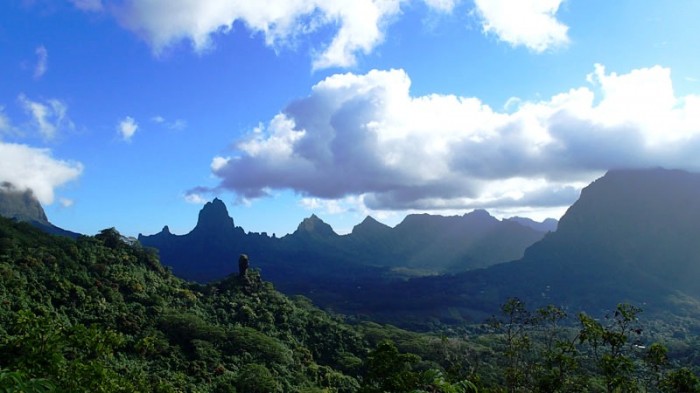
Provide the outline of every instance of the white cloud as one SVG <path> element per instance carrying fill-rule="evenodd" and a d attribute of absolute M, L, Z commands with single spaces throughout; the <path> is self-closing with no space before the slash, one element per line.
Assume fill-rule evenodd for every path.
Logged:
<path fill-rule="evenodd" d="M 460 0 L 424 0 L 425 3 L 431 8 L 439 11 L 448 13 L 452 12 L 456 4 Z"/>
<path fill-rule="evenodd" d="M 12 126 L 10 120 L 4 112 L 4 107 L 0 105 L 0 133 L 4 133 L 12 130 Z"/>
<path fill-rule="evenodd" d="M 484 33 L 493 33 L 501 40 L 506 42 L 513 46 L 524 46 L 531 50 L 539 53 L 549 49 L 566 45 L 569 41 L 568 34 L 568 27 L 556 19 L 556 14 L 564 0 L 475 0 L 475 8 L 474 12 L 481 22 Z"/>
<path fill-rule="evenodd" d="M 322 211 L 327 214 L 339 214 L 344 213 L 351 209 L 348 205 L 352 204 L 348 201 L 345 200 L 331 200 L 316 198 L 302 198 L 299 203 L 301 207 L 307 210 L 318 211 Z"/>
<path fill-rule="evenodd" d="M 60 205 L 65 208 L 67 208 L 73 206 L 75 202 L 74 201 L 74 200 L 66 198 L 60 198 L 59 201 Z"/>
<path fill-rule="evenodd" d="M 138 124 L 132 117 L 128 116 L 121 120 L 118 125 L 117 129 L 124 141 L 130 141 L 133 136 L 138 129 Z"/>
<path fill-rule="evenodd" d="M 48 52 L 45 47 L 42 45 L 36 48 L 35 53 L 37 56 L 37 63 L 34 70 L 34 78 L 37 79 L 41 78 L 48 70 Z"/>
<path fill-rule="evenodd" d="M 267 45 L 274 47 L 282 46 L 300 35 L 313 33 L 326 26 L 337 27 L 337 31 L 326 48 L 321 51 L 314 61 L 314 67 L 348 66 L 355 63 L 357 52 L 370 52 L 383 38 L 382 28 L 390 17 L 398 13 L 401 0 L 294 0 L 277 0 L 262 2 L 254 2 L 246 0 L 215 1 L 162 0 L 136 1 L 126 0 L 116 12 L 121 25 L 138 34 L 148 42 L 157 54 L 180 40 L 189 40 L 197 51 L 205 50 L 211 46 L 212 36 L 231 31 L 235 22 L 240 22 L 248 29 L 263 36 Z"/>
<path fill-rule="evenodd" d="M 71 129 L 75 127 L 67 115 L 67 105 L 63 102 L 57 99 L 49 99 L 42 102 L 38 101 L 32 101 L 23 94 L 19 94 L 18 100 L 26 112 L 31 115 L 33 122 L 37 129 L 45 139 L 51 139 L 55 137 L 57 132 L 62 129 Z"/>
<path fill-rule="evenodd" d="M 151 121 L 157 124 L 160 124 L 171 130 L 175 130 L 178 131 L 187 128 L 187 122 L 182 119 L 177 119 L 173 121 L 168 121 L 163 117 L 158 115 L 151 118 Z"/>
<path fill-rule="evenodd" d="M 202 195 L 198 193 L 194 192 L 189 192 L 184 195 L 184 197 L 186 202 L 189 203 L 194 204 L 203 205 L 208 202 L 206 198 Z"/>
<path fill-rule="evenodd" d="M 309 96 L 291 103 L 267 124 L 259 126 L 237 144 L 237 152 L 231 157 L 214 157 L 211 167 L 213 174 L 221 179 L 218 189 L 233 190 L 243 199 L 261 197 L 274 190 L 295 190 L 310 205 L 351 197 L 358 197 L 366 207 L 376 210 L 445 210 L 485 208 L 507 211 L 566 206 L 574 201 L 582 187 L 609 169 L 660 166 L 700 170 L 700 95 L 679 97 L 674 94 L 669 69 L 658 66 L 634 70 L 625 74 L 607 73 L 602 65 L 596 65 L 586 85 L 568 90 L 543 101 L 520 101 L 517 107 L 505 112 L 494 110 L 477 98 L 437 94 L 415 97 L 410 96 L 410 79 L 403 70 L 373 71 L 363 75 L 347 74 L 333 75 L 314 86 Z"/>
<path fill-rule="evenodd" d="M 21 190 L 31 189 L 41 203 L 47 205 L 53 203 L 55 196 L 55 189 L 78 178 L 83 171 L 83 167 L 81 163 L 58 160 L 52 157 L 50 150 L 31 147 L 26 145 L 0 142 L 0 157 L 2 157 L 2 165 L 0 165 L 0 182 L 8 182 Z"/>

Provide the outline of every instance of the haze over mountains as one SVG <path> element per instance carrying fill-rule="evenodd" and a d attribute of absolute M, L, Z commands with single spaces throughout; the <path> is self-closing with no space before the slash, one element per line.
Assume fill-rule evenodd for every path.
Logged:
<path fill-rule="evenodd" d="M 651 312 L 669 310 L 684 314 L 700 314 L 700 240 L 700 175 L 676 170 L 613 170 L 584 189 L 579 199 L 562 218 L 557 230 L 546 235 L 519 224 L 517 220 L 499 221 L 480 210 L 458 217 L 411 215 L 393 229 L 369 218 L 355 227 L 350 235 L 339 236 L 315 215 L 303 221 L 293 234 L 277 239 L 246 233 L 229 222 L 229 235 L 203 236 L 203 227 L 214 228 L 205 221 L 189 234 L 178 237 L 166 232 L 139 239 L 145 244 L 160 248 L 164 263 L 169 264 L 173 255 L 180 256 L 181 265 L 173 265 L 174 270 L 191 269 L 185 273 L 204 271 L 210 274 L 215 270 L 206 268 L 215 258 L 196 258 L 191 254 L 208 255 L 213 239 L 229 247 L 229 252 L 248 252 L 271 280 L 283 290 L 306 294 L 320 304 L 345 313 L 366 315 L 372 318 L 405 325 L 433 319 L 445 322 L 477 321 L 494 312 L 507 297 L 517 296 L 539 305 L 551 303 L 601 314 L 621 301 L 642 305 Z M 392 272 L 421 275 L 442 273 L 438 276 L 392 281 Z M 200 219 L 215 209 L 222 214 L 225 208 L 219 200 L 204 207 Z M 222 252 L 216 256 L 230 258 L 219 267 L 233 271 L 233 259 Z M 188 257 L 202 266 L 185 263 Z"/>
<path fill-rule="evenodd" d="M 679 315 L 700 316 L 700 174 L 659 169 L 641 171 L 637 170 L 611 171 L 584 189 L 580 198 L 561 219 L 557 230 L 527 249 L 523 259 L 450 276 L 420 278 L 400 283 L 392 283 L 382 287 L 369 287 L 355 294 L 353 304 L 344 304 L 346 312 L 372 315 L 379 319 L 402 320 L 406 323 L 433 318 L 448 321 L 478 320 L 492 314 L 507 297 L 519 297 L 533 306 L 551 304 L 602 315 L 621 301 L 639 305 L 649 313 L 670 312 Z M 390 315 L 381 310 L 392 310 Z"/>
<path fill-rule="evenodd" d="M 651 312 L 671 312 L 681 315 L 700 315 L 700 175 L 676 170 L 650 169 L 646 170 L 614 170 L 584 188 L 578 201 L 570 207 L 553 232 L 542 231 L 553 228 L 553 222 L 536 223 L 520 218 L 497 220 L 481 209 L 461 216 L 446 217 L 423 214 L 411 215 L 393 229 L 368 216 L 347 235 L 337 235 L 330 226 L 314 215 L 301 222 L 295 232 L 281 238 L 258 233 L 247 233 L 235 224 L 222 201 L 216 199 L 206 204 L 200 212 L 197 226 L 186 235 L 171 234 L 167 226 L 158 234 L 138 237 L 141 244 L 159 249 L 163 264 L 170 266 L 177 275 L 202 282 L 225 277 L 238 269 L 235 263 L 240 252 L 250 255 L 252 267 L 261 269 L 263 276 L 283 291 L 308 295 L 319 305 L 341 312 L 409 326 L 422 326 L 428 321 L 455 323 L 478 321 L 491 314 L 509 297 L 518 296 L 533 305 L 555 304 L 568 308 L 602 314 L 619 302 L 638 304 Z M 19 192 L 6 185 L 0 195 L 0 212 L 50 231 L 55 230 L 31 194 Z"/>
<path fill-rule="evenodd" d="M 520 258 L 527 247 L 543 237 L 545 232 L 512 220 L 500 221 L 481 209 L 462 216 L 443 217 L 424 214 L 409 215 L 394 229 L 368 217 L 354 228 L 350 234 L 340 235 L 314 214 L 303 220 L 294 233 L 280 238 L 270 237 L 265 234 L 249 233 L 234 225 L 222 200 L 216 199 L 202 207 L 196 227 L 189 234 L 178 236 L 169 232 L 167 225 L 160 233 L 150 236 L 139 235 L 140 243 L 159 249 L 164 264 L 172 266 L 175 273 L 192 280 L 205 281 L 222 278 L 236 270 L 235 262 L 240 253 L 248 253 L 255 265 L 262 268 L 266 275 L 271 274 L 279 279 L 271 280 L 281 287 L 286 287 L 289 281 L 301 280 L 308 287 L 308 277 L 329 275 L 345 279 L 350 275 L 354 277 L 369 274 L 412 276 L 456 272 L 479 268 Z M 278 275 L 280 268 L 285 274 Z"/>

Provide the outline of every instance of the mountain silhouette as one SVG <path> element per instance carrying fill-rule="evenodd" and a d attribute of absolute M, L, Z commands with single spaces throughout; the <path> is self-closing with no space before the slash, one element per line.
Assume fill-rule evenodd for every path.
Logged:
<path fill-rule="evenodd" d="M 424 215 L 411 215 L 393 229 L 369 217 L 355 227 L 349 235 L 339 235 L 316 214 L 304 219 L 293 233 L 280 238 L 272 238 L 264 234 L 248 233 L 235 225 L 222 200 L 216 199 L 202 207 L 197 224 L 189 234 L 173 235 L 166 226 L 161 232 L 150 236 L 139 235 L 139 240 L 143 245 L 159 249 L 162 264 L 172 267 L 174 273 L 188 279 L 203 282 L 219 279 L 235 272 L 238 255 L 244 252 L 251 257 L 251 266 L 263 269 L 266 277 L 281 289 L 291 292 L 308 294 L 325 293 L 326 289 L 356 288 L 360 282 L 389 280 L 410 276 L 432 274 L 450 271 L 462 271 L 520 258 L 526 248 L 545 234 L 514 222 L 496 220 L 485 211 L 477 211 L 461 216 L 448 217 Z"/>
<path fill-rule="evenodd" d="M 454 275 L 419 278 L 368 289 L 341 310 L 348 313 L 364 313 L 380 320 L 409 321 L 437 319 L 446 322 L 480 321 L 497 311 L 500 304 L 510 297 L 518 297 L 533 307 L 554 304 L 570 310 L 582 310 L 597 315 L 603 315 L 622 301 L 638 305 L 650 313 L 670 312 L 681 315 L 700 316 L 700 204 L 700 174 L 675 170 L 649 169 L 645 170 L 613 170 L 583 189 L 579 198 L 560 220 L 557 231 L 548 233 L 543 239 L 529 247 L 521 259 Z"/>
<path fill-rule="evenodd" d="M 12 184 L 8 182 L 4 182 L 0 184 L 0 216 L 6 217 L 16 221 L 26 222 L 40 229 L 46 233 L 74 238 L 79 237 L 78 233 L 65 230 L 50 223 L 44 210 L 40 203 L 31 190 L 20 191 Z"/>

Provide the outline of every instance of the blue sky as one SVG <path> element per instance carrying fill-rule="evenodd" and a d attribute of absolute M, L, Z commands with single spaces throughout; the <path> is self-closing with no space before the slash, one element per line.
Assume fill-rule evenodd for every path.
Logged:
<path fill-rule="evenodd" d="M 245 0 L 11 0 L 0 3 L 0 181 L 33 190 L 56 225 L 91 235 L 111 225 L 128 235 L 157 233 L 166 223 L 177 234 L 192 229 L 202 203 L 216 196 L 225 201 L 236 223 L 247 230 L 289 234 L 303 218 L 315 213 L 340 232 L 347 232 L 369 214 L 392 226 L 409 213 L 462 214 L 481 207 L 498 216 L 559 217 L 577 197 L 581 188 L 611 168 L 659 166 L 700 170 L 700 30 L 695 26 L 700 4 L 693 0 L 656 1 L 636 0 L 311 0 L 250 2 Z"/>

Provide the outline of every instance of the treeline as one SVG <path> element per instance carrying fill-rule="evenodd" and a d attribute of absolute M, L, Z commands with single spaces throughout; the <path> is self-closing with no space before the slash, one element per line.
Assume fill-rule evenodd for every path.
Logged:
<path fill-rule="evenodd" d="M 0 218 L 0 392 L 363 392 L 441 392 L 446 393 L 524 391 L 699 391 L 697 376 L 689 369 L 673 364 L 660 344 L 648 345 L 643 341 L 635 307 L 621 306 L 609 320 L 600 322 L 581 313 L 576 326 L 566 325 L 563 311 L 551 308 L 530 312 L 515 298 L 504 305 L 502 314 L 487 325 L 475 328 L 478 334 L 421 334 L 369 322 L 348 323 L 313 306 L 307 298 L 282 296 L 252 268 L 245 277 L 234 276 L 208 285 L 191 284 L 175 277 L 160 264 L 154 251 L 124 241 L 113 228 L 96 235 L 75 240 L 47 235 L 27 225 Z"/>

